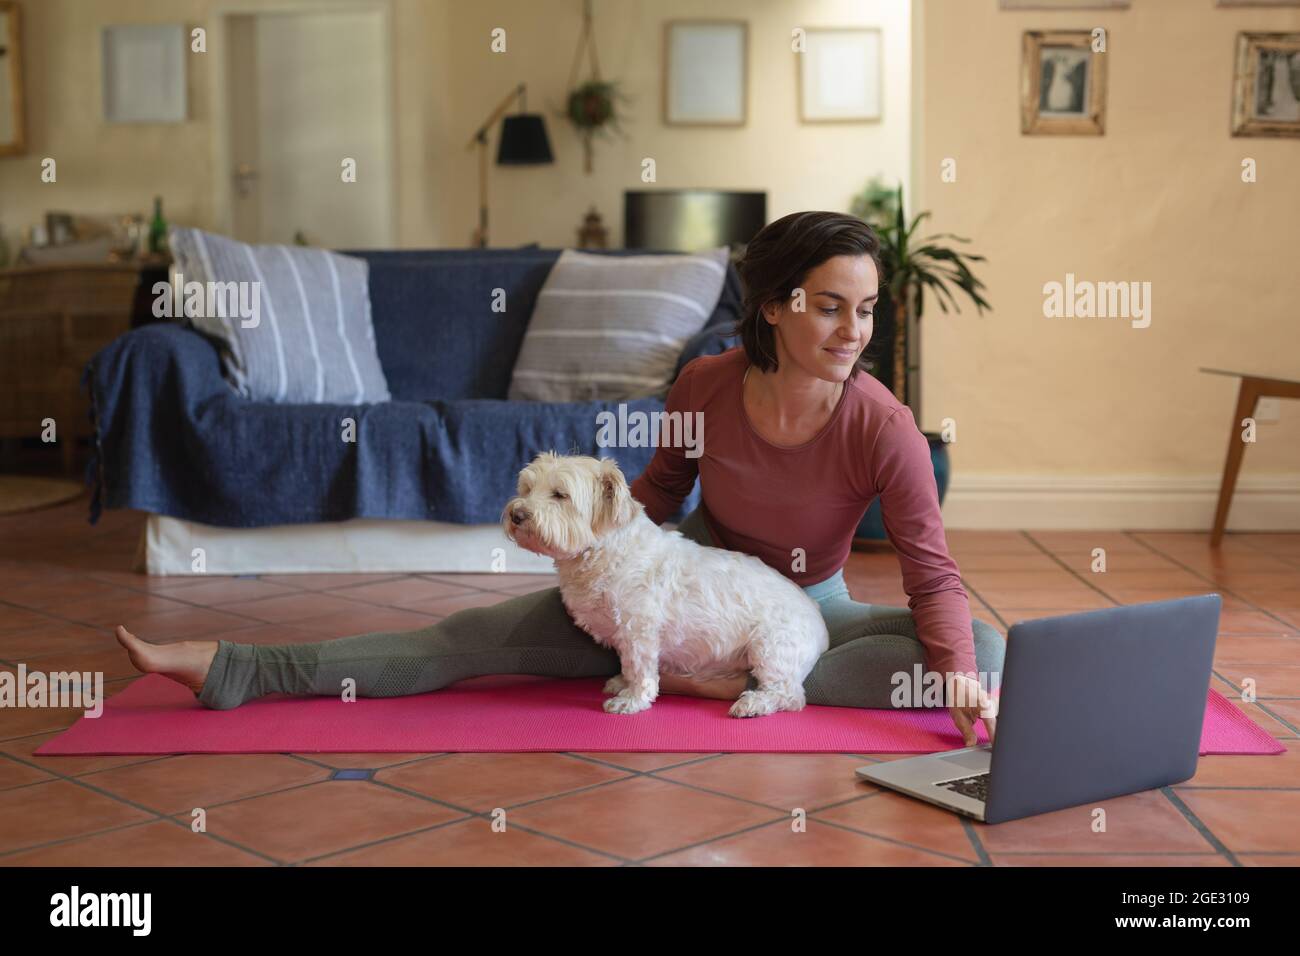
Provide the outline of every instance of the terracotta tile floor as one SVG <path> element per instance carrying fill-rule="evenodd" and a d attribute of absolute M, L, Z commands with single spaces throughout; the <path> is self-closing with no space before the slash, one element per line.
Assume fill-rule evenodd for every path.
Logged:
<path fill-rule="evenodd" d="M 1239 700 L 1240 680 L 1255 679 L 1258 700 L 1240 705 L 1289 748 L 1283 757 L 1203 757 L 1197 776 L 1183 785 L 1107 801 L 1108 831 L 1093 833 L 1088 807 L 987 827 L 856 781 L 853 767 L 891 755 L 619 754 L 614 753 L 310 755 L 37 758 L 33 751 L 80 715 L 62 710 L 0 710 L 0 864 L 370 865 L 405 864 L 696 865 L 700 864 L 1079 865 L 1295 865 L 1300 862 L 1300 704 L 1300 534 L 1239 534 L 1213 552 L 1202 533 L 950 532 L 975 614 L 1003 630 L 1019 619 L 1218 590 L 1225 598 L 1213 684 Z M 217 638 L 251 642 L 288 642 L 377 629 L 415 627 L 456 610 L 554 584 L 546 575 L 269 575 L 258 578 L 149 578 L 129 572 L 143 518 L 137 513 L 109 513 L 91 528 L 84 499 L 56 509 L 0 519 L 0 667 L 102 669 L 113 693 L 135 678 L 107 631 L 121 620 L 152 639 Z M 895 558 L 886 552 L 853 554 L 845 575 L 858 600 L 905 605 Z M 193 807 L 206 808 L 207 833 L 190 833 Z M 502 808 L 509 814 L 506 833 L 493 833 L 492 818 Z M 1106 573 L 1093 572 L 1094 548 L 1105 548 Z M 807 813 L 804 833 L 790 826 L 795 807 Z"/>

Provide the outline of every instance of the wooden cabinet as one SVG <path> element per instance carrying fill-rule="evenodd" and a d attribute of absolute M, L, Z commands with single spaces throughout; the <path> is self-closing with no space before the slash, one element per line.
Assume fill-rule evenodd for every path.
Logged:
<path fill-rule="evenodd" d="M 91 434 L 87 399 L 80 388 L 81 375 L 89 359 L 107 343 L 130 329 L 142 267 L 131 263 L 45 265 L 0 270 L 0 438 L 41 437 L 44 419 L 54 418 L 65 469 L 71 473 L 75 462 L 75 438 Z"/>

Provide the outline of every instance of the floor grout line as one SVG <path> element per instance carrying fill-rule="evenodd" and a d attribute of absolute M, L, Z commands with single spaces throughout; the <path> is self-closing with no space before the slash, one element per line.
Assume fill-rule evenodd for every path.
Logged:
<path fill-rule="evenodd" d="M 99 795 L 153 816 L 154 820 L 139 821 L 137 825 L 142 825 L 160 820 L 175 824 L 193 832 L 190 827 L 170 816 L 96 786 L 84 782 L 81 778 L 68 776 L 40 766 L 11 754 L 5 754 L 8 758 L 54 775 L 56 780 L 40 781 L 44 786 L 61 781 L 74 784 Z M 107 831 L 95 831 L 93 832 L 9 851 L 0 852 L 0 858 L 19 852 L 24 852 L 49 846 L 86 839 Z M 272 862 L 279 862 L 265 854 L 225 838 L 220 837 L 205 830 L 200 835 Z"/>
<path fill-rule="evenodd" d="M 1173 786 L 1160 787 L 1161 793 L 1211 845 L 1217 852 L 1229 861 L 1232 866 L 1237 867 L 1242 866 L 1235 856 L 1211 830 L 1186 804 L 1174 791 Z"/>
<path fill-rule="evenodd" d="M 186 607 L 154 612 L 162 615 L 179 613 L 183 610 L 210 610 L 247 621 L 246 627 L 269 626 L 293 627 L 296 621 L 268 621 L 243 613 L 226 609 L 232 604 L 250 604 L 278 599 L 311 595 L 338 595 L 336 590 L 297 589 L 295 593 L 268 596 L 241 601 L 232 601 L 225 605 L 196 603 L 192 601 L 183 601 L 166 593 L 123 585 L 100 582 L 133 595 L 154 596 L 184 604 Z M 108 625 L 99 625 L 62 616 L 43 608 L 33 608 L 0 598 L 0 605 L 40 615 L 62 624 L 86 627 L 96 630 L 106 629 Z M 383 604 L 350 597 L 342 597 L 361 607 L 404 611 L 429 617 L 432 623 L 446 616 L 389 604 Z M 449 595 L 448 598 L 467 597 L 472 593 L 498 594 L 505 598 L 511 596 L 501 591 L 464 585 L 472 590 L 463 595 Z M 237 629 L 193 633 L 179 639 L 201 640 L 210 635 L 232 633 Z M 4 630 L 23 630 L 27 628 L 21 626 Z M 298 621 L 315 620 L 314 616 L 296 620 Z M 0 629 L 0 640 L 6 632 Z M 214 579 L 229 577 L 213 575 Z"/>
<path fill-rule="evenodd" d="M 1070 566 L 1057 555 L 1032 536 L 1030 532 L 1021 532 L 1026 538 L 1065 570 L 1072 576 L 1104 598 L 1114 606 L 1118 606 L 1119 602 L 1093 583 L 1080 575 L 1078 571 Z"/>
<path fill-rule="evenodd" d="M 472 819 L 477 819 L 491 821 L 491 815 L 473 814 L 417 830 L 395 835 L 355 846 L 302 860 L 297 865 L 319 862 L 341 857 L 354 852 L 399 841 L 412 837 L 463 824 Z M 625 858 L 589 847 L 519 824 L 510 823 L 507 818 L 507 828 L 516 829 L 569 847 L 624 863 L 628 862 Z"/>
<path fill-rule="evenodd" d="M 515 827 L 531 834 L 548 839 L 569 847 L 583 850 L 623 862 L 627 862 L 626 858 L 569 840 L 563 837 L 520 824 L 512 824 L 509 819 L 510 813 L 521 808 L 550 799 L 569 796 L 594 788 L 582 788 L 553 795 L 547 798 L 506 806 L 501 808 L 506 814 L 506 827 Z M 465 814 L 459 820 L 447 821 L 442 825 L 464 822 L 470 819 L 477 819 L 492 822 L 493 816 L 491 811 L 484 812 L 462 807 L 397 785 L 372 779 L 368 781 L 384 788 L 446 807 L 452 807 Z M 388 842 L 393 839 L 399 839 L 410 834 L 401 834 L 378 842 Z M 349 852 L 356 847 L 335 852 L 340 853 Z M 619 781 L 605 781 L 605 785 Z"/>
<path fill-rule="evenodd" d="M 1297 698 L 1256 698 L 1252 703 L 1257 704 L 1265 713 L 1288 729 L 1299 734 L 1300 730 L 1288 720 L 1276 714 L 1265 705 L 1265 701 L 1270 701 L 1276 699 L 1284 699 L 1289 700 Z M 1215 677 L 1229 685 L 1239 697 L 1244 694 L 1244 690 L 1237 684 L 1219 672 L 1218 668 L 1213 668 L 1212 673 Z M 1227 698 L 1236 705 L 1232 698 Z"/>
<path fill-rule="evenodd" d="M 958 815 L 959 820 L 967 837 L 972 845 L 982 866 L 992 866 L 992 861 L 990 855 L 987 851 L 979 834 L 978 829 L 968 817 Z"/>
<path fill-rule="evenodd" d="M 1211 587 L 1213 591 L 1227 595 L 1247 605 L 1252 609 L 1271 618 L 1288 631 L 1298 630 L 1276 616 L 1272 611 L 1262 607 L 1234 592 L 1231 588 L 1221 585 L 1175 558 L 1161 551 L 1154 546 L 1136 536 L 1131 532 L 1123 532 L 1129 537 L 1148 549 L 1153 553 L 1172 562 L 1179 567 L 1198 578 Z"/>

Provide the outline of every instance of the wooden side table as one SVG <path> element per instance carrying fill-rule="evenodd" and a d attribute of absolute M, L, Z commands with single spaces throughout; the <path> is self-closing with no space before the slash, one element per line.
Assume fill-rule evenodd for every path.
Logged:
<path fill-rule="evenodd" d="M 54 418 L 66 473 L 74 473 L 77 438 L 91 434 L 87 404 L 79 385 L 84 366 L 97 351 L 131 328 L 142 271 L 157 264 L 139 262 L 38 265 L 0 270 L 0 438 L 40 437 L 44 418 Z"/>
<path fill-rule="evenodd" d="M 1235 414 L 1231 425 L 1227 454 L 1210 541 L 1211 546 L 1217 547 L 1221 543 L 1231 502 L 1244 453 L 1245 443 L 1240 439 L 1239 431 L 1243 419 L 1253 415 L 1258 400 L 1265 397 L 1300 398 L 1300 381 L 1287 380 L 1253 375 L 1248 373 L 1201 367 L 1200 372 L 1238 377 L 1241 379 Z"/>

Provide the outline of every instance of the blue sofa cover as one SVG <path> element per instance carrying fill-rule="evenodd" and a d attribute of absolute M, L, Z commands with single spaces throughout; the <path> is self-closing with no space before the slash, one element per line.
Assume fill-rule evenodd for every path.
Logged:
<path fill-rule="evenodd" d="M 596 443 L 597 413 L 618 408 L 615 402 L 547 403 L 506 401 L 510 377 L 537 294 L 560 250 L 531 248 L 518 250 L 359 251 L 346 253 L 367 259 L 376 345 L 394 400 L 374 405 L 292 405 L 255 402 L 239 396 L 223 378 L 216 345 L 199 332 L 170 322 L 143 326 L 115 340 L 90 361 L 85 374 L 95 426 L 91 522 L 103 508 L 132 508 L 216 526 L 248 527 L 367 518 L 431 520 L 460 523 L 494 523 L 514 490 L 519 469 L 541 451 L 613 457 L 631 481 L 647 467 L 655 448 L 600 448 Z M 676 369 L 696 356 L 721 352 L 739 341 L 728 333 L 740 310 L 740 279 L 732 268 L 709 321 L 682 351 Z M 627 412 L 662 411 L 661 397 L 626 402 Z M 491 309 L 497 289 L 505 291 L 505 311 Z M 698 503 L 698 486 L 683 505 L 679 518 Z M 355 441 L 343 440 L 347 418 L 355 422 Z"/>

